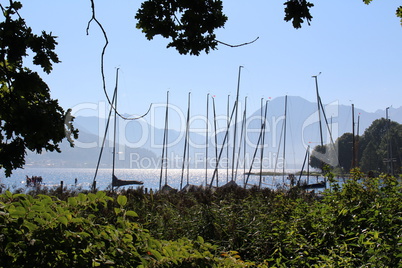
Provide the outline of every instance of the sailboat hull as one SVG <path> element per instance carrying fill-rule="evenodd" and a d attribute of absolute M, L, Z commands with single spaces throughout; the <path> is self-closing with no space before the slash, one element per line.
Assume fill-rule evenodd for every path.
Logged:
<path fill-rule="evenodd" d="M 128 185 L 142 185 L 143 183 L 142 181 L 130 180 L 121 180 L 119 179 L 115 176 L 113 176 L 112 182 L 112 186 L 115 187 L 123 186 Z"/>

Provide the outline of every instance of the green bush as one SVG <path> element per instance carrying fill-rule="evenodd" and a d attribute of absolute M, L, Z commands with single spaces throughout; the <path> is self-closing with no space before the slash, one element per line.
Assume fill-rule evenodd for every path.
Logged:
<path fill-rule="evenodd" d="M 15 194 L 8 192 L 0 196 L 0 267 L 88 267 L 92 266 L 115 267 L 252 267 L 402 267 L 402 182 L 394 177 L 365 178 L 359 170 L 353 170 L 350 178 L 340 185 L 329 173 L 328 178 L 332 186 L 319 195 L 296 188 L 274 191 L 267 189 L 219 188 L 215 191 L 194 189 L 188 192 L 161 193 L 145 193 L 142 188 L 122 190 L 119 194 L 110 192 L 60 194 L 57 198 L 37 192 L 33 195 Z"/>
<path fill-rule="evenodd" d="M 328 179 L 333 181 L 331 188 L 319 195 L 307 192 L 296 187 L 288 190 L 282 190 L 229 188 L 212 191 L 195 191 L 187 193 L 157 193 L 148 195 L 140 194 L 135 190 L 124 191 L 130 200 L 128 206 L 140 214 L 138 221 L 147 226 L 153 236 L 162 239 L 175 239 L 186 237 L 193 240 L 200 236 L 212 244 L 217 245 L 220 251 L 237 251 L 241 259 L 263 264 L 267 263 L 271 266 L 298 267 L 302 266 L 323 267 L 367 267 L 397 267 L 402 260 L 402 223 L 401 182 L 393 177 L 366 178 L 357 170 L 353 170 L 351 177 L 342 184 L 337 183 L 329 173 Z"/>
<path fill-rule="evenodd" d="M 39 194 L 35 197 L 23 194 L 16 194 L 6 191 L 0 198 L 0 267 L 155 267 L 183 267 L 187 265 L 193 267 L 218 267 L 222 265 L 233 267 L 243 267 L 247 265 L 230 256 L 225 257 L 215 256 L 217 247 L 207 243 L 200 237 L 193 241 L 184 238 L 173 241 L 159 240 L 153 238 L 147 230 L 132 220 L 138 217 L 137 213 L 126 209 L 127 197 L 119 194 L 116 199 L 107 196 L 105 192 L 90 193 L 69 197 L 67 201 L 62 201 L 54 197 Z"/>

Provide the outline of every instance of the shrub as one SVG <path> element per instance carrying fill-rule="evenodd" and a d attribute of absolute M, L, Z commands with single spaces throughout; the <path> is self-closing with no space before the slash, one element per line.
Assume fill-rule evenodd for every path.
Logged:
<path fill-rule="evenodd" d="M 0 198 L 0 267 L 94 267 L 98 266 L 107 267 L 180 267 L 188 265 L 194 267 L 209 267 L 227 264 L 231 267 L 243 267 L 247 265 L 230 256 L 224 257 L 215 256 L 216 247 L 206 242 L 200 237 L 193 241 L 184 238 L 173 241 L 159 240 L 153 238 L 147 230 L 133 220 L 138 216 L 134 211 L 126 209 L 127 197 L 120 194 L 115 200 L 109 197 L 103 192 L 85 194 L 81 193 L 74 197 L 69 197 L 67 201 L 62 201 L 54 197 L 40 194 L 35 197 L 23 194 L 16 194 L 6 191 Z"/>

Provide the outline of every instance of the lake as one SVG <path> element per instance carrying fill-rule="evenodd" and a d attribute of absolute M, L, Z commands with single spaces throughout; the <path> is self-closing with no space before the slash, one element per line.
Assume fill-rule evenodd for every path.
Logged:
<path fill-rule="evenodd" d="M 13 191 L 17 189 L 26 187 L 26 176 L 41 176 L 43 179 L 42 185 L 48 187 L 59 187 L 62 180 L 64 186 L 68 188 L 80 187 L 84 190 L 90 190 L 94 179 L 95 169 L 83 168 L 28 168 L 15 170 L 10 178 L 6 178 L 2 172 L 0 175 L 0 183 L 7 189 Z M 160 169 L 115 169 L 115 176 L 122 180 L 136 180 L 144 182 L 143 187 L 148 189 L 159 190 L 160 178 Z M 190 184 L 197 185 L 205 185 L 205 169 L 189 169 L 188 175 L 186 169 L 183 177 L 183 188 L 187 183 L 187 179 Z M 111 186 L 112 169 L 99 169 L 96 179 L 98 190 L 104 190 Z M 180 188 L 182 171 L 181 169 L 171 169 L 167 171 L 167 184 L 172 187 L 178 189 Z M 283 180 L 282 176 L 263 176 L 262 187 L 276 188 L 278 183 L 281 184 Z M 225 168 L 218 171 L 218 187 L 227 183 L 227 172 Z M 259 181 L 259 176 L 251 176 L 249 177 L 248 186 L 254 185 L 258 185 Z M 243 171 L 238 176 L 236 181 L 240 186 L 244 186 Z M 208 185 L 210 184 L 214 169 L 208 169 Z M 163 175 L 162 185 L 165 185 L 165 172 Z M 316 182 L 316 178 L 310 179 L 311 184 Z M 126 187 L 137 187 L 137 185 L 125 186 Z M 216 177 L 213 185 L 216 186 Z M 77 179 L 77 185 L 75 185 L 75 179 Z M 229 170 L 229 181 L 231 175 Z"/>

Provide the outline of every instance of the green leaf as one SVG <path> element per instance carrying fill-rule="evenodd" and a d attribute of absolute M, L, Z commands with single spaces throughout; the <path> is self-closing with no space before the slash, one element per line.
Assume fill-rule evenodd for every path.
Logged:
<path fill-rule="evenodd" d="M 26 212 L 26 210 L 22 207 L 15 207 L 15 209 L 10 209 L 10 211 L 9 212 L 11 217 L 18 218 L 25 216 Z"/>
<path fill-rule="evenodd" d="M 66 226 L 68 225 L 68 219 L 64 216 L 62 216 L 58 218 L 58 221 Z"/>
<path fill-rule="evenodd" d="M 42 212 L 46 211 L 47 207 L 46 207 L 42 205 L 33 205 L 31 208 L 32 211 L 38 212 Z"/>
<path fill-rule="evenodd" d="M 46 195 L 41 194 L 37 196 L 40 197 L 40 202 L 45 205 L 48 204 L 52 203 L 53 201 L 51 197 L 47 195 Z"/>
<path fill-rule="evenodd" d="M 72 217 L 71 222 L 76 223 L 82 223 L 85 221 L 81 218 L 73 218 Z"/>
<path fill-rule="evenodd" d="M 149 251 L 152 255 L 153 256 L 159 261 L 164 257 L 157 251 L 152 249 L 149 249 Z"/>
<path fill-rule="evenodd" d="M 15 194 L 11 197 L 14 199 L 20 198 L 24 198 L 27 196 L 24 194 Z"/>
<path fill-rule="evenodd" d="M 89 200 L 91 201 L 95 201 L 96 199 L 96 195 L 92 193 L 90 193 L 87 195 Z"/>
<path fill-rule="evenodd" d="M 123 195 L 119 195 L 117 198 L 117 201 L 120 206 L 125 206 L 127 202 L 127 197 Z"/>
<path fill-rule="evenodd" d="M 138 214 L 134 211 L 130 211 L 132 210 L 126 212 L 126 216 L 134 217 L 138 217 Z"/>
<path fill-rule="evenodd" d="M 129 235 L 130 234 L 125 234 L 123 238 L 122 239 L 123 242 L 126 243 L 131 243 L 133 240 L 133 236 Z"/>
<path fill-rule="evenodd" d="M 69 197 L 68 200 L 68 204 L 71 206 L 77 206 L 78 203 L 76 198 L 74 197 Z"/>
<path fill-rule="evenodd" d="M 83 193 L 79 193 L 78 196 L 78 201 L 83 202 L 85 202 L 87 200 L 87 196 L 84 194 Z"/>
<path fill-rule="evenodd" d="M 103 199 L 106 195 L 106 193 L 102 191 L 99 191 L 96 193 L 96 197 L 100 199 Z"/>
<path fill-rule="evenodd" d="M 7 190 L 5 193 L 6 197 L 8 197 L 10 200 L 12 197 L 12 193 L 11 192 Z"/>
<path fill-rule="evenodd" d="M 378 239 L 379 235 L 379 232 L 375 231 L 374 232 L 374 239 Z"/>
<path fill-rule="evenodd" d="M 37 217 L 33 220 L 36 222 L 40 225 L 43 225 L 48 224 L 46 223 L 48 222 L 43 219 L 39 217 Z"/>
<path fill-rule="evenodd" d="M 88 233 L 86 232 L 79 232 L 78 234 L 82 237 L 87 238 L 92 236 Z"/>
<path fill-rule="evenodd" d="M 114 208 L 114 211 L 117 216 L 119 214 L 123 211 L 119 208 Z"/>
<path fill-rule="evenodd" d="M 32 223 L 28 221 L 24 221 L 23 226 L 27 227 L 29 230 L 30 231 L 32 232 L 37 229 L 37 225 Z"/>
<path fill-rule="evenodd" d="M 202 244 L 203 242 L 204 244 L 204 239 L 200 236 L 198 236 L 197 239 L 198 242 Z"/>

